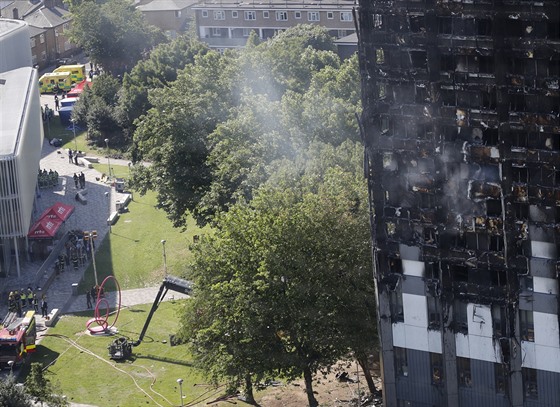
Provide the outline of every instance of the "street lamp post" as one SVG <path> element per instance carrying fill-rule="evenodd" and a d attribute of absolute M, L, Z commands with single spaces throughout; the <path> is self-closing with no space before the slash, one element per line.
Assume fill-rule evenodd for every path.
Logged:
<path fill-rule="evenodd" d="M 73 134 L 75 146 L 76 153 L 77 151 L 77 143 L 76 136 L 75 123 L 75 119 L 72 118 L 71 120 L 73 127 Z"/>
<path fill-rule="evenodd" d="M 161 240 L 163 251 L 163 255 L 164 273 L 166 277 L 167 275 L 167 270 L 166 257 L 166 253 L 165 246 L 166 240 Z"/>
<path fill-rule="evenodd" d="M 111 180 L 111 169 L 110 162 L 109 145 L 109 140 L 108 138 L 104 139 L 104 140 L 106 144 L 107 151 L 108 165 L 108 179 Z"/>
<path fill-rule="evenodd" d="M 184 406 L 183 401 L 183 396 L 182 387 L 183 379 L 179 378 L 178 380 L 177 378 L 177 383 L 178 383 L 180 388 L 181 406 L 182 407 Z"/>
<path fill-rule="evenodd" d="M 92 256 L 92 261 L 94 273 L 95 285 L 98 286 L 98 279 L 95 260 L 95 256 L 94 245 L 93 240 L 97 238 L 97 232 L 98 231 L 95 230 L 91 231 L 84 231 L 84 238 L 89 241 L 91 254 Z"/>
<path fill-rule="evenodd" d="M 112 223 L 110 219 L 111 217 L 111 199 L 110 194 L 107 190 L 105 193 L 106 198 L 107 197 L 109 205 L 109 211 L 108 224 L 110 229 L 110 233 L 112 233 Z"/>

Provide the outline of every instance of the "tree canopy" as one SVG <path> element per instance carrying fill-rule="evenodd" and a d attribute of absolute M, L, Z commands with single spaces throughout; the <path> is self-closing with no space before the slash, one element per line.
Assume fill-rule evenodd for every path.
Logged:
<path fill-rule="evenodd" d="M 361 157 L 361 147 L 346 145 L 337 149 L 327 146 L 317 146 L 317 156 L 308 156 L 308 164 L 299 169 L 305 175 L 295 178 L 294 165 L 287 165 L 280 176 L 258 188 L 250 202 L 236 204 L 218 217 L 216 233 L 194 246 L 194 258 L 189 275 L 195 282 L 196 292 L 183 317 L 183 337 L 188 340 L 199 364 L 214 379 L 229 378 L 234 384 L 252 378 L 270 377 L 280 373 L 289 378 L 304 376 L 310 406 L 317 406 L 312 389 L 312 374 L 321 369 L 326 369 L 336 361 L 368 343 L 371 352 L 375 335 L 373 288 L 371 276 L 367 196 L 363 178 L 355 172 Z M 319 161 L 329 157 L 343 155 L 353 163 L 343 167 L 336 165 L 336 160 L 329 160 L 324 173 L 317 172 Z M 363 341 L 358 345 L 351 330 L 360 324 Z"/>
<path fill-rule="evenodd" d="M 70 9 L 72 16 L 72 22 L 70 34 L 72 41 L 85 51 L 93 61 L 102 66 L 104 70 L 120 75 L 134 67 L 151 49 L 155 45 L 163 41 L 166 37 L 157 28 L 148 24 L 140 11 L 136 9 L 131 0 L 108 0 L 103 2 L 89 1 L 70 2 Z"/>

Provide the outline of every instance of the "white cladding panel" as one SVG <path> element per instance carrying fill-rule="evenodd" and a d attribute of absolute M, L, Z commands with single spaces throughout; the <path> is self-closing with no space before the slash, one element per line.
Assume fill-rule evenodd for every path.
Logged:
<path fill-rule="evenodd" d="M 410 325 L 424 328 L 426 330 L 428 325 L 427 322 L 427 299 L 425 296 L 409 294 L 404 293 L 402 296 L 403 298 L 403 303 L 404 319 L 405 325 Z"/>
<path fill-rule="evenodd" d="M 539 345 L 560 349 L 559 329 L 558 318 L 556 314 L 534 312 L 533 315 L 535 334 L 535 343 Z"/>
<path fill-rule="evenodd" d="M 533 368 L 537 369 L 536 360 L 536 354 L 535 345 L 533 342 L 521 341 L 522 359 L 522 367 Z"/>
<path fill-rule="evenodd" d="M 533 277 L 533 291 L 540 293 L 552 294 L 557 295 L 558 293 L 558 283 L 556 279 L 547 278 L 539 277 Z"/>
<path fill-rule="evenodd" d="M 469 358 L 470 356 L 470 352 L 469 339 L 468 335 L 464 335 L 464 334 L 459 333 L 455 335 L 456 345 L 456 355 L 459 357 Z"/>
<path fill-rule="evenodd" d="M 425 264 L 424 262 L 409 260 L 402 260 L 403 273 L 406 275 L 414 276 L 419 277 L 423 277 L 424 275 Z"/>
<path fill-rule="evenodd" d="M 405 324 L 406 348 L 418 350 L 423 351 L 428 351 L 428 332 L 427 328 L 408 325 Z"/>
<path fill-rule="evenodd" d="M 468 326 L 468 331 L 469 335 L 474 335 L 486 337 L 491 338 L 493 334 L 491 310 L 489 306 L 469 303 L 467 306 Z"/>
<path fill-rule="evenodd" d="M 438 353 L 442 354 L 442 335 L 440 331 L 438 331 L 428 330 L 428 350 L 429 352 Z"/>
<path fill-rule="evenodd" d="M 553 348 L 545 346 L 535 345 L 536 368 L 540 370 L 550 371 L 560 373 L 560 348 Z"/>
<path fill-rule="evenodd" d="M 393 325 L 392 323 L 393 339 L 393 345 L 399 347 L 405 348 L 406 346 L 405 324 L 403 323 L 394 323 Z"/>
<path fill-rule="evenodd" d="M 531 241 L 531 253 L 533 257 L 537 257 L 551 259 L 557 259 L 557 252 L 555 244 L 546 242 L 538 241 Z"/>

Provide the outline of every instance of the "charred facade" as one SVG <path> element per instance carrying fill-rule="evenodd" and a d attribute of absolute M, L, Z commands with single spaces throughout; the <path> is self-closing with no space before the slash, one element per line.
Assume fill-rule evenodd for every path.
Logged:
<path fill-rule="evenodd" d="M 374 274 L 377 290 L 385 406 L 560 406 L 559 254 L 560 250 L 560 39 L 559 2 L 555 0 L 362 0 L 357 13 L 363 109 L 361 124 L 366 150 L 366 167 L 372 212 L 372 239 L 374 243 Z"/>

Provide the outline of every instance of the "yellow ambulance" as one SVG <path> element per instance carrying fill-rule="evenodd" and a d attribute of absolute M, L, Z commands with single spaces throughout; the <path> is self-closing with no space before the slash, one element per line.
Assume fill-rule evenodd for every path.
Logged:
<path fill-rule="evenodd" d="M 63 65 L 57 68 L 52 72 L 66 72 L 70 73 L 71 77 L 72 83 L 78 83 L 82 81 L 86 78 L 86 70 L 85 65 Z"/>
<path fill-rule="evenodd" d="M 40 93 L 56 93 L 60 91 L 70 91 L 72 87 L 72 82 L 71 75 L 67 72 L 53 72 L 44 74 L 39 80 L 39 87 Z"/>

